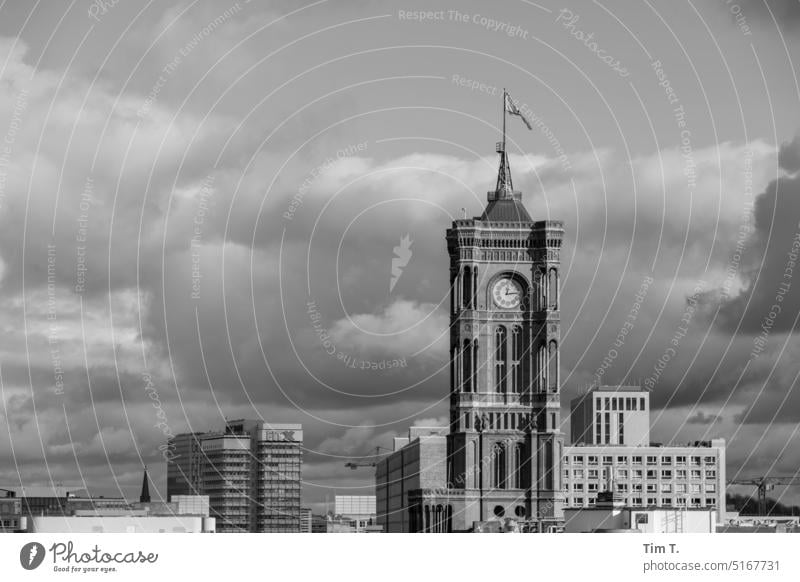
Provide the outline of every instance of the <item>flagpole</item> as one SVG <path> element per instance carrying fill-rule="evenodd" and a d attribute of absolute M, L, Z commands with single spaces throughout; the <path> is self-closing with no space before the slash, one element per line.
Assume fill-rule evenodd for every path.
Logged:
<path fill-rule="evenodd" d="M 503 151 L 503 155 L 505 158 L 506 144 L 506 89 L 504 88 L 502 107 L 503 111 L 503 128 L 502 135 Z"/>

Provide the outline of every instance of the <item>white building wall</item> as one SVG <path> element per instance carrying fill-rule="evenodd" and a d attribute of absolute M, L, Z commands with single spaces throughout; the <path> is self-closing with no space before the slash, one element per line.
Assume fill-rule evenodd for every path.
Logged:
<path fill-rule="evenodd" d="M 46 516 L 28 518 L 28 532 L 33 533 L 213 533 L 215 529 L 215 519 L 195 516 L 63 516 Z"/>

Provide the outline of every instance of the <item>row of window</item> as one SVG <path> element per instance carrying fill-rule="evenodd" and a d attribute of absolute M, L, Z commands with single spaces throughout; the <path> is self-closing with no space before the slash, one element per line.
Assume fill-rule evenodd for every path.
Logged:
<path fill-rule="evenodd" d="M 644 498 L 640 497 L 631 497 L 626 499 L 626 505 L 636 507 L 645 506 L 644 502 L 646 498 L 646 506 L 655 507 L 717 507 L 717 500 L 713 497 L 651 497 Z M 567 499 L 567 507 L 591 507 L 596 505 L 596 497 L 571 497 Z"/>
<path fill-rule="evenodd" d="M 660 491 L 663 493 L 716 493 L 717 489 L 716 483 L 694 483 L 690 484 L 684 483 L 661 483 L 660 488 L 658 483 L 633 483 L 629 485 L 628 483 L 616 483 L 615 486 L 616 491 L 621 493 L 645 491 L 649 493 L 654 493 Z M 598 492 L 600 489 L 600 485 L 594 482 L 586 483 L 587 484 L 574 482 L 569 485 L 570 490 L 581 492 L 585 491 L 592 492 Z M 642 485 L 646 485 L 645 489 Z"/>
<path fill-rule="evenodd" d="M 495 332 L 494 375 L 494 390 L 499 393 L 521 393 L 524 387 L 524 367 L 526 363 L 522 329 L 518 325 L 512 328 L 511 360 L 507 357 L 509 351 L 506 327 L 500 325 Z M 451 374 L 454 380 L 454 385 L 465 392 L 477 392 L 477 382 L 480 358 L 478 340 L 466 338 L 460 347 L 454 347 L 451 354 Z M 535 390 L 556 392 L 558 388 L 559 355 L 557 342 L 551 339 L 546 345 L 542 342 L 536 350 L 536 362 L 535 369 L 540 377 L 534 379 Z"/>
<path fill-rule="evenodd" d="M 712 465 L 716 464 L 716 456 L 712 455 L 703 456 L 695 455 L 690 456 L 686 455 L 649 455 L 645 456 L 639 455 L 584 455 L 566 455 L 564 458 L 564 465 L 598 465 L 602 459 L 602 465 L 623 465 L 627 464 L 634 465 L 641 465 L 645 463 L 649 466 L 653 466 L 657 465 L 668 466 L 677 465 L 675 466 L 689 465 L 693 466 Z"/>
<path fill-rule="evenodd" d="M 675 479 L 684 480 L 688 478 L 695 479 L 702 479 L 704 475 L 706 479 L 715 479 L 717 474 L 716 469 L 694 469 L 690 470 L 682 469 L 663 469 L 659 470 L 655 469 L 650 469 L 646 470 L 640 469 L 617 469 L 615 473 L 617 479 L 626 480 L 630 478 L 635 479 L 672 479 L 674 474 Z M 582 469 L 564 469 L 563 474 L 565 479 L 573 478 L 578 479 L 582 479 L 586 477 L 590 479 L 597 479 L 601 478 L 599 470 L 595 469 L 586 470 Z"/>
<path fill-rule="evenodd" d="M 606 411 L 646 411 L 645 397 L 624 397 L 612 396 L 610 397 L 595 397 L 595 409 Z"/>

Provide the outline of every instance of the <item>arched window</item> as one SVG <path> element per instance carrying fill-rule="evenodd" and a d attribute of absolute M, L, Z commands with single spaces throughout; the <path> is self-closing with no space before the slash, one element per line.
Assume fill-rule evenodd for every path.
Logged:
<path fill-rule="evenodd" d="M 534 301 L 536 310 L 544 310 L 546 307 L 546 293 L 544 275 L 541 270 L 536 270 L 534 277 L 535 293 Z"/>
<path fill-rule="evenodd" d="M 479 392 L 478 381 L 478 365 L 479 361 L 478 348 L 478 341 L 473 339 L 472 344 L 471 379 L 472 392 Z"/>
<path fill-rule="evenodd" d="M 548 308 L 552 310 L 558 310 L 558 276 L 557 269 L 551 268 L 548 272 L 548 289 L 547 293 L 548 297 Z"/>
<path fill-rule="evenodd" d="M 469 486 L 472 488 L 478 488 L 479 486 L 480 469 L 479 466 L 480 461 L 478 449 L 478 445 L 477 441 L 472 441 L 470 447 L 472 455 L 470 456 L 472 457 L 471 461 L 472 473 Z"/>
<path fill-rule="evenodd" d="M 473 275 L 471 291 L 470 298 L 470 305 L 469 303 L 471 309 L 477 309 L 477 300 L 478 278 L 478 268 L 473 266 Z"/>
<path fill-rule="evenodd" d="M 505 326 L 497 326 L 495 334 L 495 391 L 501 393 L 506 392 L 506 367 L 507 345 L 507 334 Z"/>
<path fill-rule="evenodd" d="M 506 447 L 501 443 L 494 444 L 493 454 L 494 460 L 493 483 L 493 487 L 497 489 L 504 489 L 506 486 L 507 464 L 506 453 Z"/>
<path fill-rule="evenodd" d="M 512 358 L 510 366 L 510 373 L 512 386 L 511 391 L 515 393 L 521 393 L 523 385 L 523 368 L 522 363 L 524 355 L 523 342 L 523 335 L 521 326 L 514 326 L 512 329 Z"/>
<path fill-rule="evenodd" d="M 514 488 L 519 489 L 523 488 L 523 443 L 516 443 L 514 450 Z"/>
<path fill-rule="evenodd" d="M 547 387 L 547 349 L 544 343 L 541 343 L 536 350 L 536 390 L 543 393 Z"/>
<path fill-rule="evenodd" d="M 463 271 L 462 280 L 462 307 L 468 309 L 469 309 L 472 303 L 472 267 L 466 266 Z"/>
<path fill-rule="evenodd" d="M 463 343 L 463 347 L 461 359 L 462 363 L 462 372 L 463 390 L 466 392 L 472 392 L 472 353 L 471 340 L 465 339 Z"/>
<path fill-rule="evenodd" d="M 548 347 L 548 364 L 547 381 L 548 391 L 554 392 L 558 391 L 558 349 L 556 340 L 550 340 Z"/>

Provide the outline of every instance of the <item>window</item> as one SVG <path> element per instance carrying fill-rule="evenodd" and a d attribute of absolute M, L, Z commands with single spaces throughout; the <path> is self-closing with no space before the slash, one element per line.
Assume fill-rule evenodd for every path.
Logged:
<path fill-rule="evenodd" d="M 686 484 L 676 484 L 675 487 L 675 492 L 678 493 L 686 493 L 687 489 Z"/>
<path fill-rule="evenodd" d="M 591 465 L 597 465 L 598 463 L 598 457 L 595 455 L 589 455 L 588 458 L 588 464 Z"/>
<path fill-rule="evenodd" d="M 672 464 L 672 457 L 670 456 L 663 456 L 661 459 L 661 465 L 666 465 L 668 466 Z"/>
<path fill-rule="evenodd" d="M 581 478 L 581 480 L 584 476 L 584 470 L 582 469 L 574 469 L 573 472 L 573 476 L 576 478 Z"/>
<path fill-rule="evenodd" d="M 632 472 L 632 477 L 635 479 L 642 479 L 643 475 L 643 470 L 639 469 L 633 469 Z"/>
<path fill-rule="evenodd" d="M 582 491 L 584 490 L 583 483 L 573 483 L 572 486 L 573 490 L 576 491 Z"/>
<path fill-rule="evenodd" d="M 713 456 L 706 456 L 704 459 L 704 463 L 707 465 L 714 465 L 716 461 L 715 457 Z"/>
<path fill-rule="evenodd" d="M 628 484 L 624 483 L 617 483 L 616 486 L 616 490 L 619 492 L 623 493 L 627 493 L 628 491 Z"/>
<path fill-rule="evenodd" d="M 641 492 L 642 490 L 642 483 L 633 483 L 632 486 L 632 491 L 637 492 Z"/>
<path fill-rule="evenodd" d="M 686 479 L 687 477 L 687 472 L 688 471 L 680 469 L 676 471 L 676 478 L 679 479 Z"/>
<path fill-rule="evenodd" d="M 699 470 L 692 470 L 691 473 L 691 478 L 694 479 L 701 479 L 701 474 L 703 473 Z"/>
<path fill-rule="evenodd" d="M 626 469 L 618 469 L 617 472 L 617 477 L 620 479 L 627 479 L 629 474 L 628 470 Z"/>
<path fill-rule="evenodd" d="M 647 505 L 650 506 L 656 506 L 657 504 L 657 498 L 653 497 L 648 497 L 647 500 Z M 646 519 L 646 514 L 645 517 Z"/>
<path fill-rule="evenodd" d="M 584 459 L 583 455 L 577 455 L 573 457 L 574 464 L 582 465 L 584 463 Z"/>
<path fill-rule="evenodd" d="M 494 487 L 500 489 L 505 489 L 506 487 L 507 466 L 506 455 L 506 447 L 502 444 L 497 443 L 494 447 Z"/>
<path fill-rule="evenodd" d="M 686 465 L 686 460 L 687 460 L 686 456 L 676 456 L 675 459 L 676 465 Z"/>
<path fill-rule="evenodd" d="M 686 499 L 682 497 L 678 497 L 677 499 L 676 497 L 676 505 L 679 506 L 685 506 L 686 504 Z"/>
<path fill-rule="evenodd" d="M 691 487 L 691 492 L 694 493 L 698 493 L 702 492 L 701 485 L 702 484 L 692 484 Z"/>
<path fill-rule="evenodd" d="M 672 470 L 662 470 L 661 473 L 661 478 L 664 479 L 672 479 Z"/>
<path fill-rule="evenodd" d="M 661 492 L 664 493 L 671 493 L 672 491 L 672 484 L 668 483 L 662 483 L 661 486 Z"/>
<path fill-rule="evenodd" d="M 706 497 L 705 499 L 705 503 L 707 507 L 712 507 L 716 506 L 716 499 L 714 498 Z"/>
<path fill-rule="evenodd" d="M 692 456 L 691 459 L 691 465 L 694 466 L 699 466 L 701 463 L 701 457 L 699 456 Z"/>
<path fill-rule="evenodd" d="M 706 483 L 705 486 L 705 491 L 708 492 L 712 492 L 710 493 L 716 492 L 716 484 L 714 483 Z"/>
<path fill-rule="evenodd" d="M 626 456 L 617 456 L 616 460 L 617 464 L 627 464 L 628 462 L 628 457 Z"/>
<path fill-rule="evenodd" d="M 588 505 L 590 506 L 594 506 L 596 503 L 596 498 L 594 497 L 589 497 L 588 500 Z"/>
<path fill-rule="evenodd" d="M 640 497 L 634 497 L 632 500 L 632 505 L 635 506 L 642 506 L 642 498 Z"/>
<path fill-rule="evenodd" d="M 648 483 L 646 487 L 647 492 L 657 492 L 657 484 L 655 483 Z"/>
<path fill-rule="evenodd" d="M 547 293 L 548 297 L 549 309 L 554 310 L 558 310 L 558 274 L 556 268 L 551 268 L 548 272 L 548 289 Z"/>
<path fill-rule="evenodd" d="M 618 413 L 618 444 L 624 444 L 624 417 L 622 413 Z"/>
<path fill-rule="evenodd" d="M 706 470 L 705 472 L 706 478 L 716 479 L 716 470 Z"/>
<path fill-rule="evenodd" d="M 657 470 L 653 469 L 648 469 L 646 475 L 647 475 L 647 479 L 656 479 L 657 477 Z"/>
<path fill-rule="evenodd" d="M 603 456 L 602 459 L 603 465 L 612 465 L 613 463 L 613 456 L 607 455 L 609 456 Z"/>
<path fill-rule="evenodd" d="M 558 348 L 555 340 L 551 340 L 548 345 L 548 371 L 547 375 L 548 389 L 551 392 L 558 392 Z"/>
<path fill-rule="evenodd" d="M 582 497 L 576 497 L 574 503 L 577 506 L 583 506 L 584 504 L 584 498 Z"/>
<path fill-rule="evenodd" d="M 667 506 L 671 506 L 672 504 L 672 498 L 670 497 L 664 497 L 666 498 L 662 498 L 662 505 Z"/>
<path fill-rule="evenodd" d="M 505 326 L 497 326 L 495 333 L 495 391 L 499 393 L 506 393 L 506 376 L 505 371 L 507 351 L 507 334 Z"/>
<path fill-rule="evenodd" d="M 590 492 L 597 492 L 598 490 L 598 484 L 595 482 L 591 482 L 587 484 L 587 490 Z"/>
<path fill-rule="evenodd" d="M 514 326 L 512 329 L 512 357 L 511 366 L 512 392 L 517 393 L 521 393 L 523 388 L 523 364 L 522 366 L 524 352 L 523 341 L 523 334 L 520 326 Z"/>
<path fill-rule="evenodd" d="M 645 399 L 646 398 L 642 397 L 640 399 L 640 406 L 639 410 L 645 411 L 643 410 L 647 409 L 645 407 Z"/>
<path fill-rule="evenodd" d="M 517 489 L 523 489 L 523 443 L 517 443 L 514 448 L 514 487 Z M 576 475 L 580 473 L 582 477 L 583 469 L 576 469 L 573 471 Z"/>
<path fill-rule="evenodd" d="M 612 411 L 617 411 L 617 398 L 613 397 L 612 398 L 611 400 L 612 404 Z"/>
<path fill-rule="evenodd" d="M 632 459 L 632 464 L 637 465 L 641 465 L 642 463 L 642 456 L 633 456 Z"/>
<path fill-rule="evenodd" d="M 655 456 L 647 456 L 647 465 L 656 465 L 657 463 L 657 457 Z"/>

